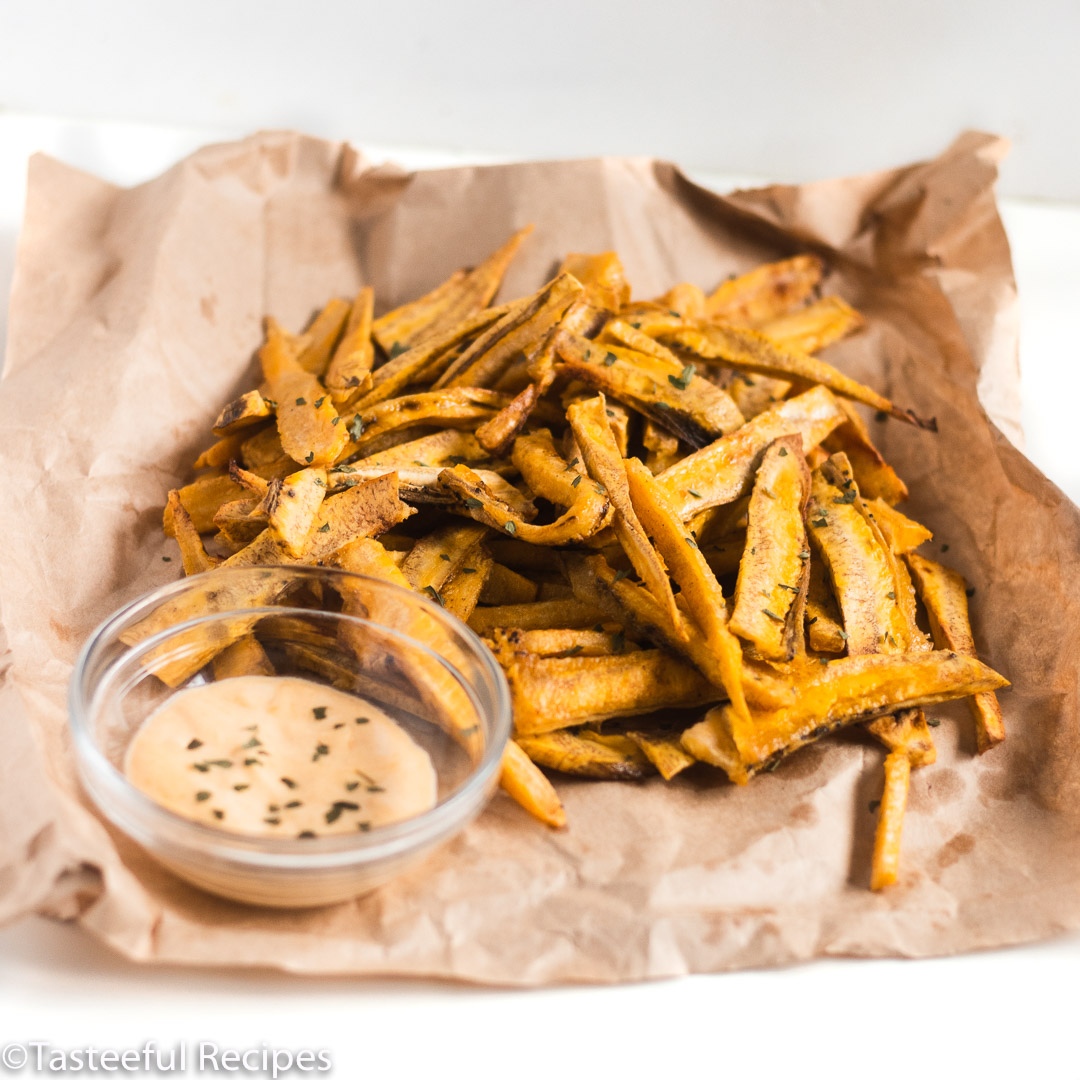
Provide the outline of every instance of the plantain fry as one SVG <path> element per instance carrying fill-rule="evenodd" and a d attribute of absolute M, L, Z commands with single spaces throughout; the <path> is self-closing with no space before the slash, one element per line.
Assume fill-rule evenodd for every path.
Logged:
<path fill-rule="evenodd" d="M 665 781 L 669 781 L 681 772 L 695 763 L 695 759 L 683 749 L 677 735 L 649 733 L 629 730 L 626 737 L 636 743 Z"/>
<path fill-rule="evenodd" d="M 741 648 L 729 625 L 723 593 L 712 571 L 696 543 L 675 515 L 665 494 L 645 465 L 635 458 L 626 462 L 630 497 L 643 527 L 649 533 L 680 588 L 680 599 L 695 625 L 692 633 L 702 638 L 705 649 L 716 658 L 722 686 L 735 709 L 748 718 L 741 677 Z"/>
<path fill-rule="evenodd" d="M 538 587 L 536 583 L 508 568 L 495 562 L 492 568 L 479 598 L 482 603 L 492 605 L 502 605 L 530 603 L 537 599 Z"/>
<path fill-rule="evenodd" d="M 683 521 L 702 511 L 734 501 L 751 490 L 756 468 L 766 447 L 778 438 L 796 433 L 801 435 L 805 453 L 817 445 L 846 418 L 834 396 L 825 387 L 819 387 L 784 402 L 755 418 L 736 431 L 689 455 L 656 478 L 666 488 L 675 510 Z"/>
<path fill-rule="evenodd" d="M 567 254 L 559 268 L 558 274 L 569 274 L 574 276 L 584 288 L 590 302 L 607 311 L 616 312 L 629 301 L 631 290 L 621 261 L 615 252 L 610 251 L 594 255 L 578 253 Z"/>
<path fill-rule="evenodd" d="M 374 301 L 374 290 L 368 286 L 360 290 L 351 307 L 341 340 L 335 349 L 326 370 L 324 381 L 334 400 L 335 406 L 348 401 L 352 396 L 365 390 L 372 382 L 371 370 L 374 362 L 374 344 L 372 338 L 372 328 Z"/>
<path fill-rule="evenodd" d="M 503 605 L 476 609 L 468 621 L 469 626 L 478 634 L 486 635 L 498 628 L 542 629 L 553 625 L 572 629 L 592 626 L 604 620 L 604 613 L 597 607 L 573 598 L 564 599 L 537 601 L 525 604 Z"/>
<path fill-rule="evenodd" d="M 648 538 L 635 511 L 629 490 L 625 462 L 619 452 L 606 417 L 603 394 L 571 406 L 567 415 L 590 476 L 602 487 L 610 499 L 615 510 L 614 523 L 615 532 L 633 566 L 652 595 L 674 621 L 677 609 L 664 561 Z"/>
<path fill-rule="evenodd" d="M 940 649 L 949 649 L 967 656 L 976 656 L 971 629 L 967 601 L 966 582 L 960 574 L 912 551 L 905 556 L 916 586 L 926 608 L 936 646 Z M 1005 732 L 1002 714 L 996 694 L 990 691 L 974 695 L 969 701 L 969 707 L 975 721 L 978 753 L 983 753 L 1004 740 Z"/>
<path fill-rule="evenodd" d="M 536 819 L 554 828 L 563 827 L 566 823 L 565 811 L 553 785 L 515 741 L 510 740 L 504 752 L 500 776 L 500 786 L 520 805 Z"/>
<path fill-rule="evenodd" d="M 463 564 L 443 587 L 440 594 L 441 603 L 445 609 L 464 622 L 468 622 L 476 608 L 494 566 L 494 561 L 481 545 L 475 551 L 473 557 L 464 559 Z"/>
<path fill-rule="evenodd" d="M 706 362 L 719 362 L 743 371 L 828 387 L 836 394 L 862 403 L 919 427 L 936 432 L 936 420 L 918 418 L 912 411 L 899 408 L 886 398 L 842 373 L 828 363 L 801 351 L 780 346 L 759 331 L 729 324 L 712 322 L 676 328 L 661 334 L 661 342 L 686 351 Z"/>
<path fill-rule="evenodd" d="M 845 453 L 851 465 L 852 471 L 862 496 L 867 499 L 879 499 L 891 506 L 908 498 L 908 488 L 875 447 L 865 424 L 853 405 L 842 399 L 838 403 L 847 416 L 847 420 L 833 431 L 823 442 L 823 447 L 831 453 Z"/>
<path fill-rule="evenodd" d="M 308 468 L 281 479 L 270 481 L 265 495 L 256 510 L 265 516 L 271 534 L 291 556 L 302 556 L 327 490 L 327 474 L 323 468 Z"/>
<path fill-rule="evenodd" d="M 604 656 L 626 651 L 634 651 L 639 647 L 610 631 L 591 629 L 546 629 L 526 630 L 515 628 L 497 628 L 489 632 L 493 648 L 496 652 L 507 651 L 542 656 Z"/>
<path fill-rule="evenodd" d="M 729 625 L 732 632 L 752 643 L 763 658 L 774 660 L 792 660 L 803 643 L 803 626 L 810 558 L 804 521 L 804 512 L 810 492 L 811 477 L 803 456 L 801 435 L 781 437 L 768 447 L 757 474 L 750 503 L 748 526 L 735 593 L 735 604 Z"/>
<path fill-rule="evenodd" d="M 266 342 L 260 350 L 259 356 L 263 371 L 277 402 L 277 429 L 284 452 L 300 464 L 323 466 L 334 462 L 348 442 L 348 431 L 333 405 L 331 397 L 316 377 L 301 366 L 275 321 L 271 319 L 268 323 Z"/>
<path fill-rule="evenodd" d="M 511 689 L 516 736 L 539 734 L 609 718 L 645 714 L 660 709 L 690 707 L 710 703 L 720 696 L 717 690 L 690 665 L 664 650 L 652 649 L 608 656 L 551 658 L 516 654 L 500 657 Z"/>
<path fill-rule="evenodd" d="M 523 241 L 532 231 L 532 226 L 528 225 L 514 233 L 505 244 L 472 270 L 455 272 L 448 281 L 420 299 L 389 312 L 373 323 L 373 336 L 391 359 L 403 349 L 409 348 L 461 323 L 486 308 L 497 292 L 506 270 Z"/>
<path fill-rule="evenodd" d="M 443 526 L 417 542 L 412 549 L 402 565 L 402 572 L 409 585 L 416 590 L 436 593 L 474 553 L 485 533 L 483 526 L 465 523 L 456 523 Z"/>
<path fill-rule="evenodd" d="M 340 298 L 332 298 L 318 313 L 298 343 L 300 347 L 296 351 L 296 360 L 303 370 L 319 378 L 324 374 L 336 344 L 350 315 L 351 305 Z"/>
<path fill-rule="evenodd" d="M 629 753 L 623 748 L 604 744 L 593 739 L 563 731 L 554 731 L 542 734 L 516 737 L 516 742 L 532 761 L 539 765 L 565 773 L 603 780 L 640 780 L 653 771 L 652 765 L 634 744 L 630 743 L 634 753 Z"/>
<path fill-rule="evenodd" d="M 757 772 L 795 750 L 843 726 L 907 708 L 930 705 L 1007 685 L 1006 680 L 976 659 L 949 652 L 918 652 L 852 656 L 822 664 L 810 660 L 807 674 L 795 681 L 796 702 L 785 709 L 755 712 L 749 726 L 727 705 L 710 710 L 705 719 L 682 735 L 683 748 L 699 759 L 721 767 L 734 782 L 742 785 Z"/>
<path fill-rule="evenodd" d="M 178 490 L 169 491 L 165 513 L 165 532 L 174 537 L 180 549 L 184 573 L 188 576 L 210 570 L 221 561 L 208 555 L 201 539 L 181 501 Z"/>
<path fill-rule="evenodd" d="M 885 783 L 880 805 L 872 859 L 871 890 L 878 891 L 897 882 L 898 877 L 902 826 L 907 800 L 911 765 L 907 753 L 895 751 L 888 754 L 885 761 Z"/>
<path fill-rule="evenodd" d="M 816 256 L 804 254 L 784 260 L 763 265 L 739 276 L 734 276 L 721 284 L 705 301 L 705 316 L 710 319 L 720 319 L 741 325 L 754 326 L 785 314 L 806 300 L 821 281 L 824 269 L 822 261 Z"/>
<path fill-rule="evenodd" d="M 277 674 L 260 642 L 252 635 L 247 635 L 230 645 L 213 658 L 213 672 L 215 681 L 249 675 L 270 676 Z"/>
<path fill-rule="evenodd" d="M 725 391 L 697 375 L 692 364 L 685 365 L 675 373 L 667 362 L 648 354 L 614 345 L 599 346 L 585 338 L 561 330 L 556 336 L 556 347 L 561 359 L 558 368 L 563 377 L 575 379 L 618 400 L 697 448 L 742 426 L 744 418 Z"/>
<path fill-rule="evenodd" d="M 862 329 L 865 324 L 860 314 L 838 296 L 826 296 L 794 311 L 771 318 L 759 324 L 759 329 L 779 345 L 809 353 L 814 353 Z"/>
<path fill-rule="evenodd" d="M 231 436 L 257 424 L 274 415 L 274 402 L 267 400 L 257 389 L 246 393 L 224 406 L 212 426 L 212 433 L 222 438 Z"/>
<path fill-rule="evenodd" d="M 452 363 L 434 384 L 436 389 L 472 386 L 488 386 L 501 376 L 515 357 L 541 340 L 584 289 L 571 274 L 562 274 L 539 291 L 524 305 L 507 314 L 485 332 L 457 359 Z"/>
<path fill-rule="evenodd" d="M 846 649 L 846 638 L 839 609 L 827 578 L 827 570 L 821 558 L 811 555 L 807 596 L 805 608 L 805 622 L 809 645 L 814 651 L 841 655 Z"/>

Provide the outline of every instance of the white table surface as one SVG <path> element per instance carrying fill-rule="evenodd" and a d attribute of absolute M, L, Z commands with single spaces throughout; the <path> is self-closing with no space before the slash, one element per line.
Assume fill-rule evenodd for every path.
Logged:
<path fill-rule="evenodd" d="M 334 1064 L 332 1076 L 393 1078 L 420 1075 L 499 1077 L 668 1076 L 691 1069 L 705 1077 L 742 1069 L 745 1077 L 893 1077 L 1076 1078 L 1080 1068 L 1074 1048 L 1076 985 L 1080 972 L 1080 933 L 1036 946 L 930 961 L 823 961 L 777 970 L 709 976 L 613 988 L 567 988 L 522 992 L 410 982 L 294 978 L 274 973 L 142 967 L 119 958 L 71 927 L 30 918 L 0 931 L 0 1045 L 37 1039 L 69 1050 L 89 1045 L 126 1050 L 152 1039 L 162 1044 L 216 1042 L 223 1047 L 326 1048 Z M 1080 294 L 1080 206 L 1010 201 L 1003 206 L 1022 297 L 1023 418 L 1028 456 L 1075 501 L 1080 501 L 1080 458 L 1068 444 L 1080 391 L 1074 314 Z M 124 184 L 146 179 L 200 143 L 225 134 L 0 115 L 0 341 L 3 336 L 27 156 L 38 148 Z M 447 164 L 446 158 L 400 148 L 391 155 L 406 165 Z M 731 187 L 731 177 L 713 177 L 717 187 Z"/>

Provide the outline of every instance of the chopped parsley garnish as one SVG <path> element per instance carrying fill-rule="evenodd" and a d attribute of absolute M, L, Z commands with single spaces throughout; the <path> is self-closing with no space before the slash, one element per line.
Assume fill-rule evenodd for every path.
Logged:
<path fill-rule="evenodd" d="M 194 738 L 187 744 L 186 749 L 189 750 L 193 750 L 198 748 L 202 746 L 203 742 L 196 738 Z"/>
<path fill-rule="evenodd" d="M 309 464 L 313 462 L 314 456 L 313 450 L 305 457 L 304 461 Z"/>
<path fill-rule="evenodd" d="M 682 370 L 679 376 L 668 375 L 668 381 L 679 390 L 687 390 L 695 373 L 693 365 L 687 364 Z"/>
<path fill-rule="evenodd" d="M 507 521 L 504 526 L 505 531 L 512 535 L 516 533 L 516 524 L 512 521 Z"/>
<path fill-rule="evenodd" d="M 392 346 L 389 353 L 389 359 L 392 360 L 403 353 L 408 351 L 408 347 L 400 342 L 395 342 Z"/>
<path fill-rule="evenodd" d="M 697 499 L 701 499 L 703 496 L 696 490 L 692 488 L 687 489 L 688 494 Z"/>
<path fill-rule="evenodd" d="M 441 606 L 445 606 L 444 602 L 440 594 L 436 588 L 429 585 L 422 590 L 425 592 Z"/>
<path fill-rule="evenodd" d="M 605 367 L 609 367 L 615 364 L 617 357 L 615 354 L 609 351 L 606 355 L 603 364 Z"/>
<path fill-rule="evenodd" d="M 299 397 L 295 399 L 295 404 L 298 406 L 302 406 L 307 404 L 305 397 Z"/>
<path fill-rule="evenodd" d="M 319 706 L 312 709 L 314 719 L 321 720 L 325 718 L 327 713 L 327 707 L 323 706 Z"/>
<path fill-rule="evenodd" d="M 467 507 L 475 509 L 480 508 L 484 505 L 480 499 L 470 496 L 466 496 L 464 500 Z"/>
<path fill-rule="evenodd" d="M 326 744 L 319 743 L 316 746 L 312 759 L 313 762 L 318 760 L 322 756 L 329 755 L 329 748 Z"/>
<path fill-rule="evenodd" d="M 359 414 L 353 417 L 348 426 L 348 431 L 353 442 L 358 442 L 362 435 L 364 428 L 363 420 Z"/>
<path fill-rule="evenodd" d="M 198 791 L 195 797 L 197 801 L 201 802 L 207 800 L 211 798 L 211 792 L 207 791 Z"/>
<path fill-rule="evenodd" d="M 786 620 L 767 608 L 763 608 L 762 610 L 765 615 L 774 621 L 782 623 Z"/>

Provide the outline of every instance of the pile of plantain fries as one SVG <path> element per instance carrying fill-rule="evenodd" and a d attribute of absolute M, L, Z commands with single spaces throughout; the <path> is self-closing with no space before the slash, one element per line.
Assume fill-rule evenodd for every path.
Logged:
<path fill-rule="evenodd" d="M 821 260 L 804 254 L 728 279 L 709 295 L 684 282 L 653 301 L 634 301 L 616 254 L 571 255 L 538 293 L 491 307 L 505 270 L 530 230 L 524 229 L 477 267 L 458 271 L 430 293 L 377 317 L 370 287 L 350 302 L 333 298 L 300 335 L 267 318 L 260 385 L 223 408 L 212 429 L 219 440 L 197 457 L 195 481 L 169 495 L 165 521 L 189 574 L 224 566 L 319 564 L 343 568 L 417 589 L 461 619 L 486 641 L 505 671 L 513 697 L 515 733 L 504 758 L 502 785 L 530 813 L 553 827 L 566 822 L 560 798 L 542 768 L 605 780 L 671 779 L 698 761 L 717 767 L 741 785 L 795 751 L 846 726 L 860 724 L 884 746 L 884 779 L 872 869 L 875 890 L 896 881 L 910 771 L 936 760 L 927 706 L 966 696 L 975 721 L 980 753 L 1005 737 L 995 690 L 1008 683 L 974 655 L 964 579 L 915 551 L 932 533 L 894 508 L 908 489 L 875 447 L 855 403 L 925 429 L 937 429 L 817 357 L 821 349 L 861 328 L 863 319 L 838 296 L 821 296 Z M 250 635 L 212 648 L 218 676 L 272 671 L 256 626 Z M 325 675 L 312 644 L 309 667 Z M 919 628 L 919 600 L 930 632 Z"/>

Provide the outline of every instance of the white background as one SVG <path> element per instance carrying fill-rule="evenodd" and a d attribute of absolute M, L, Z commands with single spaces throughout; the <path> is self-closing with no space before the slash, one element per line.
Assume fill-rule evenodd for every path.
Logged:
<path fill-rule="evenodd" d="M 1080 5 L 1072 3 L 881 3 L 828 0 L 642 4 L 470 2 L 260 4 L 201 0 L 175 5 L 100 0 L 95 4 L 0 1 L 0 137 L 0 342 L 27 155 L 40 148 L 126 184 L 146 178 L 205 139 L 289 124 L 385 149 L 407 164 L 499 157 L 627 152 L 669 155 L 727 185 L 732 174 L 801 179 L 883 166 L 936 152 L 964 125 L 1000 130 L 1017 140 L 1003 183 L 1011 193 L 1080 200 L 1080 147 L 1074 138 Z M 719 1075 L 738 1071 L 741 1077 L 1079 1077 L 1073 1038 L 1080 935 L 1039 946 L 937 961 L 839 961 L 630 987 L 507 992 L 426 984 L 294 979 L 276 974 L 140 969 L 113 956 L 72 929 L 27 919 L 0 932 L 0 1041 L 39 1038 L 61 1045 L 138 1046 L 142 1041 L 213 1040 L 229 1046 L 328 1047 L 339 1077 L 531 1077 Z M 1070 442 L 1078 392 L 1075 309 L 1080 290 L 1080 206 L 1011 199 L 1004 206 L 1021 289 L 1025 424 L 1028 455 L 1075 500 L 1080 500 L 1080 465 Z"/>
<path fill-rule="evenodd" d="M 387 144 L 552 157 L 620 153 L 673 157 L 689 167 L 802 180 L 889 165 L 935 153 L 963 127 L 982 127 L 1015 138 L 1019 150 L 1003 176 L 1008 193 L 1080 199 L 1080 144 L 1075 137 L 1080 6 L 1075 0 L 503 0 L 186 0 L 179 4 L 152 0 L 0 0 L 0 109 L 184 124 L 222 129 L 294 126 L 319 134 Z"/>

